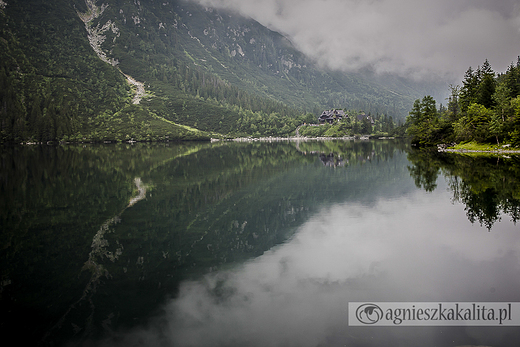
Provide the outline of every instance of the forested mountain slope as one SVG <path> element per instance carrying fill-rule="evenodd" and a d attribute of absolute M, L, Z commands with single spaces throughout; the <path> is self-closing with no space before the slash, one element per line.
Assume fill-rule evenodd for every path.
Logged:
<path fill-rule="evenodd" d="M 63 140 L 80 141 L 123 140 L 204 139 L 221 134 L 229 136 L 244 135 L 288 135 L 302 122 L 312 120 L 325 108 L 337 107 L 389 114 L 395 118 L 404 117 L 415 98 L 424 93 L 397 79 L 383 85 L 360 74 L 323 71 L 309 61 L 285 38 L 250 19 L 179 0 L 53 0 L 1 0 L 0 8 L 0 141 L 6 142 Z"/>

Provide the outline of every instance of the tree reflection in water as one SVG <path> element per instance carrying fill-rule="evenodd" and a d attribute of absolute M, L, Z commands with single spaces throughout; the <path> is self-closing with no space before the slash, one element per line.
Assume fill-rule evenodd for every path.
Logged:
<path fill-rule="evenodd" d="M 508 215 L 515 224 L 520 218 L 520 157 L 471 156 L 449 153 L 439 153 L 435 151 L 422 149 L 409 151 L 408 158 L 413 165 L 408 167 L 410 174 L 414 179 L 416 186 L 430 192 L 436 189 L 438 175 L 441 171 L 445 177 L 453 194 L 453 200 L 464 204 L 467 217 L 471 223 L 479 222 L 481 226 L 485 226 L 490 231 L 495 223 L 500 221 L 503 214 Z"/>

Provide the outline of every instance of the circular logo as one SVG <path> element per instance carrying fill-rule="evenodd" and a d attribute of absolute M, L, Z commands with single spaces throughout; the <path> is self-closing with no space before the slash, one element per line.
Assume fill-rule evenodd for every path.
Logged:
<path fill-rule="evenodd" d="M 383 313 L 382 309 L 378 306 L 370 303 L 366 303 L 359 306 L 356 311 L 356 317 L 361 323 L 366 324 L 375 324 L 383 317 Z"/>

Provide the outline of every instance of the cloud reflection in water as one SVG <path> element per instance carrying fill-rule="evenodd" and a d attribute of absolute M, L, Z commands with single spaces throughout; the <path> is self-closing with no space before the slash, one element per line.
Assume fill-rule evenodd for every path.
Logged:
<path fill-rule="evenodd" d="M 304 224 L 291 240 L 236 268 L 209 274 L 199 281 L 185 282 L 181 287 L 179 297 L 169 303 L 152 328 L 131 333 L 123 340 L 132 341 L 138 345 L 214 346 L 307 346 L 379 345 L 385 341 L 390 345 L 414 345 L 419 338 L 423 345 L 432 345 L 446 338 L 464 344 L 502 341 L 512 329 L 474 328 L 407 328 L 401 327 L 379 328 L 348 328 L 347 303 L 353 301 L 520 301 L 520 262 L 518 256 L 520 241 L 518 230 L 506 217 L 489 233 L 486 228 L 468 223 L 462 205 L 451 205 L 448 192 L 439 189 L 432 193 L 417 191 L 412 195 L 393 200 L 381 200 L 373 206 L 353 204 L 340 204 L 323 211 Z"/>

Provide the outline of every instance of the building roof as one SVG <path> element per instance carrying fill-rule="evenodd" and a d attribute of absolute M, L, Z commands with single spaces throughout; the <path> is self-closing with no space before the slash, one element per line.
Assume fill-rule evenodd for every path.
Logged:
<path fill-rule="evenodd" d="M 357 121 L 361 121 L 365 119 L 369 120 L 372 123 L 370 124 L 374 124 L 375 123 L 372 117 L 368 115 L 364 114 L 361 114 L 356 116 Z"/>
<path fill-rule="evenodd" d="M 334 109 L 330 110 L 326 110 L 317 118 L 321 121 L 330 120 L 340 119 L 346 116 L 345 112 L 343 110 L 339 110 Z"/>

